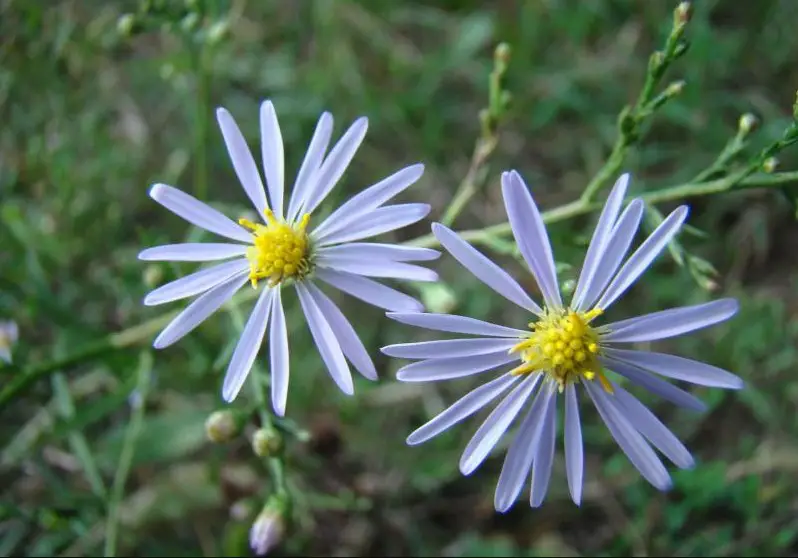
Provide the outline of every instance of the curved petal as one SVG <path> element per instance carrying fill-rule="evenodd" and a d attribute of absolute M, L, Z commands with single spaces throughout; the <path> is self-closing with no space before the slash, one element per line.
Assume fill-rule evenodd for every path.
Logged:
<path fill-rule="evenodd" d="M 264 171 L 272 210 L 278 219 L 283 219 L 284 191 L 284 151 L 282 135 L 276 113 L 272 102 L 267 100 L 262 103 L 260 107 L 261 148 Z"/>
<path fill-rule="evenodd" d="M 298 172 L 290 199 L 286 221 L 291 222 L 295 221 L 308 194 L 312 189 L 319 169 L 323 162 L 325 154 L 331 138 L 333 126 L 333 116 L 328 112 L 324 112 L 319 119 L 305 156 Z"/>
<path fill-rule="evenodd" d="M 433 223 L 432 228 L 433 233 L 443 246 L 454 258 L 477 278 L 497 293 L 519 306 L 538 315 L 542 313 L 542 309 L 530 298 L 522 288 L 510 275 L 465 241 L 452 230 L 439 223 Z"/>
<path fill-rule="evenodd" d="M 582 304 L 576 311 L 582 311 L 590 309 L 610 282 L 628 251 L 636 233 L 643 215 L 644 203 L 639 199 L 635 199 L 626 208 L 613 229 L 595 273 L 586 290 Z"/>
<path fill-rule="evenodd" d="M 270 358 L 271 380 L 271 394 L 272 404 L 275 414 L 279 416 L 284 416 L 286 410 L 289 380 L 290 358 L 287 329 L 284 309 L 281 298 L 281 289 L 276 287 L 272 303 L 272 322 L 270 330 Z"/>
<path fill-rule="evenodd" d="M 189 305 L 163 329 L 153 343 L 153 348 L 162 349 L 176 342 L 192 331 L 229 299 L 248 281 L 248 277 L 243 271 L 240 275 L 236 275 L 211 289 L 196 299 Z"/>
<path fill-rule="evenodd" d="M 470 475 L 484 460 L 495 446 L 498 441 L 505 433 L 541 380 L 542 374 L 532 374 L 519 383 L 497 406 L 490 414 L 476 432 L 467 445 L 461 457 L 459 464 L 460 470 L 463 475 Z"/>
<path fill-rule="evenodd" d="M 321 246 L 354 241 L 378 235 L 408 226 L 426 217 L 432 207 L 428 204 L 418 203 L 408 203 L 382 207 L 375 209 L 356 222 L 334 233 L 326 235 L 323 240 L 315 238 L 316 245 Z"/>
<path fill-rule="evenodd" d="M 688 214 L 687 206 L 681 206 L 672 212 L 628 259 L 610 284 L 607 289 L 596 304 L 597 307 L 605 310 L 627 290 L 661 252 L 681 227 Z"/>
<path fill-rule="evenodd" d="M 226 371 L 222 388 L 222 398 L 229 403 L 235 400 L 241 389 L 249 373 L 261 346 L 268 323 L 275 289 L 264 289 L 248 319 Z"/>
<path fill-rule="evenodd" d="M 432 330 L 464 334 L 469 334 L 482 336 L 505 337 L 516 339 L 524 337 L 529 334 L 525 331 L 485 322 L 474 318 L 448 314 L 426 313 L 409 313 L 389 312 L 386 316 L 401 323 Z"/>
<path fill-rule="evenodd" d="M 679 468 L 688 469 L 694 466 L 694 459 L 682 442 L 644 405 L 632 395 L 618 385 L 614 385 L 614 404 L 623 408 L 624 414 L 641 434 Z"/>
<path fill-rule="evenodd" d="M 319 256 L 332 256 L 375 260 L 388 260 L 397 262 L 416 261 L 427 261 L 439 259 L 440 254 L 437 250 L 392 244 L 356 242 L 341 245 L 322 247 L 318 252 Z"/>
<path fill-rule="evenodd" d="M 439 278 L 435 271 L 416 265 L 380 259 L 323 254 L 319 254 L 316 260 L 317 265 L 321 267 L 364 276 L 427 282 L 435 281 Z"/>
<path fill-rule="evenodd" d="M 330 325 L 338 341 L 345 356 L 366 379 L 373 380 L 378 380 L 377 372 L 372 360 L 355 330 L 338 306 L 317 287 L 308 281 L 307 287 L 325 318 Z"/>
<path fill-rule="evenodd" d="M 550 481 L 554 457 L 557 425 L 556 410 L 556 395 L 551 397 L 551 399 L 547 407 L 541 427 L 540 437 L 533 465 L 530 498 L 530 506 L 536 508 L 541 506 L 547 493 Z M 556 394 L 556 388 L 553 384 L 549 389 Z"/>
<path fill-rule="evenodd" d="M 396 374 L 397 380 L 405 382 L 424 382 L 454 379 L 481 373 L 518 360 L 518 356 L 505 353 L 494 353 L 470 357 L 458 357 L 422 360 L 407 365 L 399 369 Z"/>
<path fill-rule="evenodd" d="M 517 339 L 475 338 L 442 340 L 411 343 L 395 344 L 384 347 L 380 350 L 386 355 L 397 358 L 422 359 L 438 359 L 456 357 L 469 357 L 497 353 L 506 353 L 517 344 Z"/>
<path fill-rule="evenodd" d="M 739 304 L 735 299 L 727 298 L 702 304 L 665 310 L 605 325 L 601 329 L 606 332 L 601 335 L 601 342 L 625 343 L 651 341 L 673 337 L 711 326 L 731 318 L 739 310 Z"/>
<path fill-rule="evenodd" d="M 198 200 L 192 196 L 173 187 L 161 183 L 153 185 L 149 192 L 151 198 L 173 213 L 194 225 L 213 233 L 238 241 L 251 244 L 252 236 L 247 230 L 235 223 L 217 210 Z"/>
<path fill-rule="evenodd" d="M 494 495 L 494 507 L 499 513 L 504 513 L 512 507 L 522 490 L 539 446 L 541 429 L 547 416 L 547 412 L 554 395 L 552 389 L 543 386 L 537 393 L 529 410 L 513 440 L 506 454 Z"/>
<path fill-rule="evenodd" d="M 586 254 L 583 266 L 579 276 L 572 300 L 571 307 L 575 309 L 583 308 L 582 303 L 586 288 L 590 284 L 603 255 L 615 224 L 627 190 L 630 175 L 626 172 L 616 182 L 607 199 L 600 215 Z"/>
<path fill-rule="evenodd" d="M 662 376 L 684 381 L 698 385 L 731 389 L 742 389 L 744 384 L 741 378 L 720 368 L 704 363 L 681 357 L 661 353 L 605 348 L 604 352 L 607 357 L 653 372 Z"/>
<path fill-rule="evenodd" d="M 347 273 L 326 269 L 318 269 L 315 274 L 319 279 L 344 292 L 377 307 L 396 312 L 418 312 L 423 310 L 423 305 L 415 299 L 405 294 L 367 278 Z"/>
<path fill-rule="evenodd" d="M 354 394 L 354 387 L 352 377 L 340 346 L 329 324 L 321 312 L 304 284 L 296 282 L 296 289 L 299 296 L 301 306 L 313 338 L 334 381 L 345 394 L 350 395 Z"/>
<path fill-rule="evenodd" d="M 361 117 L 354 122 L 333 148 L 320 167 L 313 189 L 309 192 L 302 210 L 307 213 L 312 213 L 325 198 L 337 183 L 347 168 L 364 138 L 368 127 L 368 121 L 367 117 Z"/>
<path fill-rule="evenodd" d="M 578 507 L 581 503 L 583 484 L 584 467 L 583 444 L 579 411 L 575 384 L 569 382 L 565 389 L 565 418 L 564 433 L 566 470 L 569 489 L 572 499 Z"/>
<path fill-rule="evenodd" d="M 415 445 L 423 443 L 445 431 L 479 411 L 519 380 L 520 376 L 507 373 L 471 391 L 435 417 L 417 429 L 408 436 L 407 445 Z"/>
<path fill-rule="evenodd" d="M 235 171 L 243 188 L 253 204 L 259 216 L 263 216 L 268 206 L 265 192 L 257 166 L 247 143 L 231 114 L 225 108 L 218 108 L 216 112 L 217 118 L 224 140 L 229 155 Z"/>
<path fill-rule="evenodd" d="M 548 306 L 556 309 L 562 307 L 552 250 L 546 229 L 539 211 L 520 174 L 515 171 L 502 173 L 502 191 L 506 210 L 515 240 L 527 264 L 534 275 Z"/>
<path fill-rule="evenodd" d="M 655 453 L 644 439 L 635 429 L 619 408 L 609 401 L 610 397 L 592 381 L 582 381 L 595 406 L 613 437 L 632 463 L 646 480 L 660 490 L 668 490 L 672 485 L 668 472 Z"/>
<path fill-rule="evenodd" d="M 424 172 L 424 164 L 414 164 L 398 171 L 372 186 L 367 188 L 344 203 L 324 220 L 312 233 L 322 243 L 326 237 L 339 231 L 396 196 L 418 180 Z"/>
<path fill-rule="evenodd" d="M 693 395 L 687 392 L 649 372 L 632 365 L 606 357 L 600 357 L 599 360 L 604 367 L 624 377 L 631 382 L 647 390 L 657 396 L 679 406 L 699 412 L 704 412 L 707 407 L 705 403 Z"/>
<path fill-rule="evenodd" d="M 138 259 L 144 261 L 160 261 L 203 262 L 221 260 L 245 255 L 248 248 L 247 245 L 224 243 L 181 243 L 157 246 L 145 249 L 138 254 Z"/>
<path fill-rule="evenodd" d="M 223 263 L 193 273 L 156 288 L 145 296 L 143 303 L 148 306 L 158 305 L 193 296 L 204 292 L 224 282 L 231 277 L 239 274 L 249 269 L 249 262 L 245 259 L 239 259 Z"/>

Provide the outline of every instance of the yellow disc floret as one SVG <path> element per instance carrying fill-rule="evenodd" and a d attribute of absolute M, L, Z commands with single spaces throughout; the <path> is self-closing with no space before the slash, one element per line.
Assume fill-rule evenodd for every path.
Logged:
<path fill-rule="evenodd" d="M 602 372 L 598 358 L 599 352 L 598 333 L 588 324 L 603 312 L 597 308 L 585 313 L 568 310 L 548 311 L 536 322 L 530 324 L 531 332 L 529 336 L 512 348 L 510 352 L 519 352 L 523 363 L 513 370 L 513 374 L 525 374 L 535 372 L 543 372 L 558 384 L 561 392 L 566 384 L 580 379 L 593 380 L 598 378 L 604 388 L 611 393 L 611 386 Z"/>
<path fill-rule="evenodd" d="M 270 209 L 265 209 L 266 225 L 258 224 L 242 218 L 238 222 L 253 233 L 253 246 L 247 249 L 246 256 L 250 264 L 249 277 L 254 288 L 259 280 L 268 280 L 269 286 L 274 286 L 287 279 L 295 278 L 300 279 L 311 271 L 310 252 L 310 242 L 306 231 L 310 216 L 306 214 L 297 223 L 292 225 L 276 218 Z"/>

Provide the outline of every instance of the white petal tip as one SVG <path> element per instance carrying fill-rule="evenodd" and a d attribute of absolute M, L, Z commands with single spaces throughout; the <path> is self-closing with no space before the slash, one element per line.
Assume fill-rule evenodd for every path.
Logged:
<path fill-rule="evenodd" d="M 157 350 L 163 349 L 167 347 L 171 344 L 164 341 L 160 335 L 159 338 L 158 336 L 154 341 L 152 347 Z"/>
<path fill-rule="evenodd" d="M 230 113 L 226 108 L 222 107 L 217 107 L 216 112 L 217 119 L 223 119 L 221 118 L 231 117 Z"/>
<path fill-rule="evenodd" d="M 163 191 L 168 188 L 165 184 L 158 183 L 151 186 L 149 190 L 149 196 L 154 200 L 158 201 Z"/>
<path fill-rule="evenodd" d="M 494 508 L 497 513 L 505 514 L 513 507 L 514 501 L 507 501 L 496 499 L 494 501 Z"/>
<path fill-rule="evenodd" d="M 273 406 L 273 410 L 275 415 L 281 418 L 285 416 L 286 408 L 285 404 L 281 407 L 275 406 Z"/>
<path fill-rule="evenodd" d="M 261 110 L 272 109 L 273 111 L 273 104 L 271 100 L 267 99 L 261 102 Z"/>

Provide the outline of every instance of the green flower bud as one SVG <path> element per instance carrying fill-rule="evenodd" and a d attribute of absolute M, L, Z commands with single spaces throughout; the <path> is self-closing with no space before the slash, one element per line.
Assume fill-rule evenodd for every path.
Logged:
<path fill-rule="evenodd" d="M 205 423 L 206 433 L 209 440 L 215 443 L 223 443 L 232 440 L 241 430 L 241 424 L 232 411 L 225 410 L 216 411 L 209 416 Z"/>
<path fill-rule="evenodd" d="M 283 445 L 281 436 L 276 431 L 261 428 L 256 431 L 252 439 L 252 448 L 254 453 L 260 457 L 267 457 L 277 455 L 282 449 Z"/>

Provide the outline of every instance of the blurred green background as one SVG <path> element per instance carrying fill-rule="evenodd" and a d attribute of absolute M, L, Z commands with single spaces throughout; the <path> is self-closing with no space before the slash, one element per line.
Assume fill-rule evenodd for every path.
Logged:
<path fill-rule="evenodd" d="M 127 428 L 132 414 L 142 419 L 126 480 L 118 508 L 117 554 L 147 556 L 248 555 L 247 531 L 270 490 L 270 476 L 248 445 L 254 422 L 236 441 L 218 446 L 205 441 L 204 420 L 221 405 L 220 383 L 237 335 L 229 313 L 219 312 L 177 345 L 157 353 L 148 349 L 157 329 L 128 330 L 185 304 L 148 309 L 140 303 L 148 289 L 193 270 L 192 265 L 146 264 L 135 259 L 141 247 L 209 238 L 148 199 L 148 185 L 162 181 L 198 193 L 235 218 L 249 207 L 230 165 L 213 113 L 217 105 L 231 109 L 254 149 L 258 149 L 257 106 L 264 97 L 274 100 L 286 142 L 287 182 L 291 183 L 320 111 L 333 111 L 337 134 L 358 115 L 370 117 L 369 134 L 327 208 L 408 163 L 426 162 L 425 176 L 401 198 L 432 203 L 431 221 L 439 219 L 469 167 L 496 43 L 506 40 L 514 49 L 506 84 L 514 97 L 484 189 L 463 212 L 453 228 L 475 228 L 505 221 L 498 180 L 502 169 L 518 168 L 544 209 L 574 200 L 601 165 L 614 140 L 616 115 L 640 91 L 649 55 L 669 32 L 675 2 L 624 0 L 269 1 L 189 2 L 205 16 L 156 16 L 140 29 L 119 17 L 140 8 L 137 2 L 90 0 L 1 0 L 0 11 L 0 319 L 15 319 L 21 329 L 13 366 L 0 368 L 0 389 L 23 371 L 66 358 L 0 411 L 0 555 L 98 555 L 104 551 L 108 510 Z M 335 295 L 375 358 L 382 382 L 356 381 L 356 397 L 341 395 L 322 366 L 293 295 L 287 298 L 292 362 L 288 415 L 305 439 L 287 438 L 287 473 L 295 498 L 296 521 L 275 555 L 609 556 L 614 555 L 795 555 L 798 551 L 798 442 L 796 363 L 798 265 L 793 257 L 798 234 L 790 203 L 774 190 L 753 190 L 691 200 L 691 224 L 706 234 L 681 234 L 683 247 L 718 268 L 713 292 L 707 292 L 666 254 L 607 318 L 728 296 L 740 297 L 742 312 L 728 323 L 657 347 L 732 370 L 747 380 L 745 391 L 693 390 L 710 405 L 707 414 L 696 415 L 640 394 L 695 453 L 697 465 L 693 471 L 674 471 L 675 488 L 661 495 L 638 476 L 592 410 L 583 409 L 587 467 L 585 500 L 579 509 L 569 501 L 560 450 L 545 506 L 530 511 L 525 494 L 508 515 L 495 514 L 491 503 L 503 456 L 498 452 L 468 479 L 456 470 L 459 455 L 478 422 L 471 421 L 420 447 L 405 447 L 405 436 L 469 388 L 468 379 L 431 387 L 396 384 L 392 373 L 401 363 L 380 355 L 378 347 L 427 335 L 383 320 L 381 310 Z M 754 145 L 775 140 L 789 122 L 798 79 L 798 5 L 792 0 L 700 1 L 686 34 L 692 47 L 665 78 L 687 80 L 683 94 L 660 111 L 644 142 L 626 161 L 635 193 L 685 182 L 707 166 L 735 132 L 740 114 L 751 111 L 761 120 Z M 520 326 L 526 318 L 444 256 L 435 266 L 456 298 L 450 311 Z M 575 277 L 595 216 L 556 223 L 550 231 L 564 279 Z M 401 242 L 430 231 L 426 220 L 390 237 Z M 796 169 L 798 148 L 780 155 L 780 169 Z M 150 390 L 130 401 L 138 381 L 150 377 Z M 520 277 L 523 269 L 509 257 L 494 256 Z M 243 408 L 253 403 L 247 388 L 234 405 Z M 174 14 L 185 10 L 183 0 L 168 5 Z"/>

